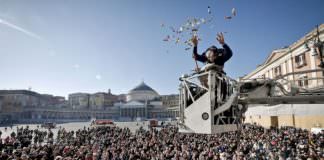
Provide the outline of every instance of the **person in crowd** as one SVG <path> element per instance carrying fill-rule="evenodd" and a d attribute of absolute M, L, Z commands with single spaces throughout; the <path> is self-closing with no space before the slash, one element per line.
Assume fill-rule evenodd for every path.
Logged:
<path fill-rule="evenodd" d="M 142 159 L 153 160 L 176 159 L 190 159 L 194 160 L 199 159 L 231 159 L 235 160 L 246 159 L 324 159 L 324 133 L 313 134 L 306 130 L 290 127 L 273 128 L 267 129 L 257 125 L 245 124 L 241 131 L 229 132 L 211 135 L 190 133 L 179 133 L 177 126 L 166 125 L 160 130 L 154 129 L 146 130 L 141 128 L 132 133 L 129 128 L 109 127 L 85 128 L 74 131 L 67 131 L 64 127 L 58 130 L 53 144 L 45 142 L 52 138 L 50 131 L 43 131 L 21 128 L 17 129 L 17 134 L 13 134 L 0 141 L 0 159 L 50 159 L 61 160 L 66 159 L 97 160 L 101 159 L 106 160 L 116 159 L 121 160 L 133 160 Z M 33 137 L 43 137 L 44 142 L 40 143 L 31 140 L 30 133 Z"/>

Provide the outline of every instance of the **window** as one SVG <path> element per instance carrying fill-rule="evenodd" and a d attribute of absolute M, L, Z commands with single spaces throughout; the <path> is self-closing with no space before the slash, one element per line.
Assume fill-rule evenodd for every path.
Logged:
<path fill-rule="evenodd" d="M 306 61 L 305 54 L 306 53 L 301 54 L 297 56 L 295 56 L 295 60 L 296 66 L 299 67 L 297 68 L 302 67 L 306 65 Z"/>
<path fill-rule="evenodd" d="M 275 76 L 276 77 L 281 75 L 281 66 L 280 65 L 274 69 L 274 71 L 275 73 L 274 72 Z"/>
<path fill-rule="evenodd" d="M 306 76 L 301 77 L 298 81 L 298 86 L 303 87 L 307 87 L 308 86 L 308 82 L 307 78 L 309 77 Z"/>

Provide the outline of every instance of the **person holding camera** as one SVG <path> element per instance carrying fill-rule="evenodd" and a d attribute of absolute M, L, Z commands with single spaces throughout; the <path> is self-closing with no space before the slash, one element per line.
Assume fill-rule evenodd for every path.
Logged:
<path fill-rule="evenodd" d="M 204 52 L 200 55 L 198 54 L 197 50 L 198 42 L 198 38 L 197 36 L 193 36 L 191 40 L 193 44 L 194 48 L 193 49 L 193 58 L 198 61 L 203 62 L 201 63 L 214 64 L 219 66 L 223 69 L 225 62 L 229 60 L 232 56 L 233 55 L 232 51 L 228 45 L 225 42 L 224 38 L 223 33 L 219 33 L 221 34 L 217 34 L 217 41 L 221 44 L 223 48 L 220 49 L 215 46 L 214 45 L 210 47 Z"/>

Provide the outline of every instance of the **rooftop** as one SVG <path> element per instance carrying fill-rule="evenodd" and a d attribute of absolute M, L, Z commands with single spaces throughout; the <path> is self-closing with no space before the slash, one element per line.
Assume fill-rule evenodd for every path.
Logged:
<path fill-rule="evenodd" d="M 150 91 L 157 92 L 154 90 L 146 84 L 143 82 L 142 81 L 139 85 L 134 88 L 130 90 L 130 92 L 137 91 Z"/>

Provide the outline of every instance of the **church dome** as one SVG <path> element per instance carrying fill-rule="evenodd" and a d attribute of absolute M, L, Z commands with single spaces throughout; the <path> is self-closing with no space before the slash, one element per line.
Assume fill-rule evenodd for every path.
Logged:
<path fill-rule="evenodd" d="M 148 91 L 157 92 L 153 90 L 153 89 L 143 82 L 134 88 L 130 90 L 130 92 L 139 91 Z"/>
<path fill-rule="evenodd" d="M 127 101 L 131 101 L 133 100 L 138 101 L 142 101 L 151 100 L 159 96 L 159 94 L 153 89 L 149 86 L 143 82 L 141 83 L 132 89 L 131 89 L 127 95 Z"/>

